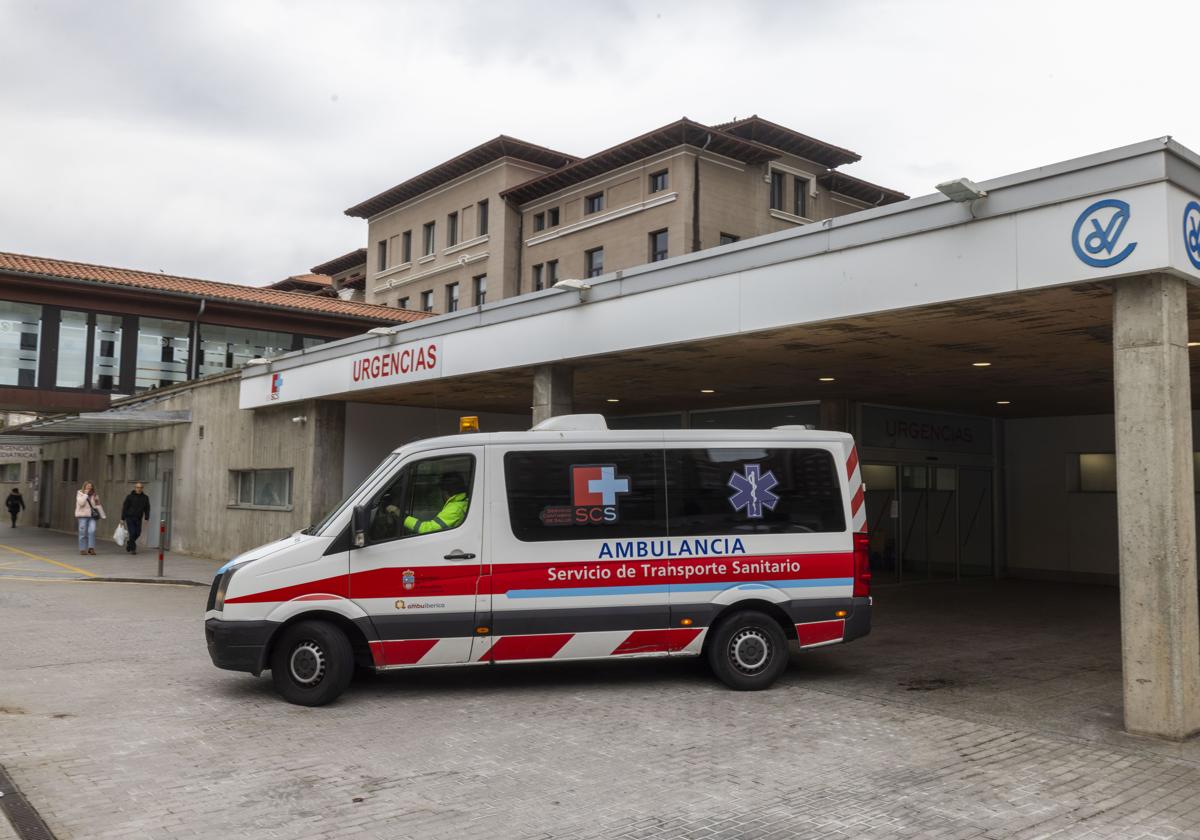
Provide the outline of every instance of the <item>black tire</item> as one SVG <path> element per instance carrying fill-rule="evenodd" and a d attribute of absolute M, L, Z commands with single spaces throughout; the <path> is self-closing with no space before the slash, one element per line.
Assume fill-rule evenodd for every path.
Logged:
<path fill-rule="evenodd" d="M 320 706 L 331 702 L 343 693 L 353 677 L 355 664 L 352 644 L 341 629 L 326 621 L 311 620 L 299 622 L 286 628 L 274 646 L 270 662 L 274 686 L 281 696 L 290 703 L 306 706 Z"/>
<path fill-rule="evenodd" d="M 782 674 L 788 666 L 790 652 L 785 634 L 777 622 L 766 614 L 753 610 L 743 610 L 732 614 L 723 619 L 715 629 L 707 647 L 707 658 L 713 673 L 730 688 L 741 691 L 763 690 L 769 688 Z"/>

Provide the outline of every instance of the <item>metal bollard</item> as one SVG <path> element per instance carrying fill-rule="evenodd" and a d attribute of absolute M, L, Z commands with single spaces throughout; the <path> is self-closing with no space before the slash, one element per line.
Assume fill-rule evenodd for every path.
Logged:
<path fill-rule="evenodd" d="M 158 561 L 158 568 L 157 577 L 163 577 L 164 567 L 164 562 L 163 545 L 165 537 L 165 531 L 166 519 L 160 519 L 160 528 Z"/>

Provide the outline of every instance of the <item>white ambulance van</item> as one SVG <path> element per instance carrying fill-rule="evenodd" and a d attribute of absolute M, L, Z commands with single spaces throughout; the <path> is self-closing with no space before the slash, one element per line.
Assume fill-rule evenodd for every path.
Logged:
<path fill-rule="evenodd" d="M 809 648 L 849 641 L 869 633 L 871 609 L 863 488 L 853 439 L 847 434 L 792 427 L 747 431 L 610 431 L 599 414 L 553 418 L 528 432 L 471 434 L 418 441 L 395 450 L 335 511 L 307 530 L 235 557 L 218 572 L 208 599 L 205 624 L 209 654 L 217 667 L 259 674 L 269 668 L 278 692 L 290 702 L 313 706 L 330 702 L 344 691 L 357 667 L 377 669 L 663 656 L 705 656 L 719 680 L 738 690 L 767 689 L 787 667 L 790 647 Z"/>

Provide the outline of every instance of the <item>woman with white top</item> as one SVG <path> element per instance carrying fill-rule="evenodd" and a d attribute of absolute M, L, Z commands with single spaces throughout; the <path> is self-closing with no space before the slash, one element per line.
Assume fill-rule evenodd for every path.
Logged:
<path fill-rule="evenodd" d="M 105 514 L 92 482 L 86 481 L 76 495 L 75 515 L 77 522 L 79 551 L 81 555 L 95 555 L 95 537 L 97 524 L 100 519 L 105 518 Z"/>

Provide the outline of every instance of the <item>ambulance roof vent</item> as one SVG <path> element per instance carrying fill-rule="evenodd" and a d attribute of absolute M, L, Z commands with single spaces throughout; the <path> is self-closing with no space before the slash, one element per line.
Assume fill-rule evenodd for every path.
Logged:
<path fill-rule="evenodd" d="M 607 431 L 608 427 L 603 414 L 575 414 L 551 417 L 535 425 L 531 431 Z"/>
<path fill-rule="evenodd" d="M 806 430 L 811 431 L 816 429 L 815 424 L 792 424 L 790 425 L 779 425 L 772 428 L 776 430 L 793 431 Z"/>

